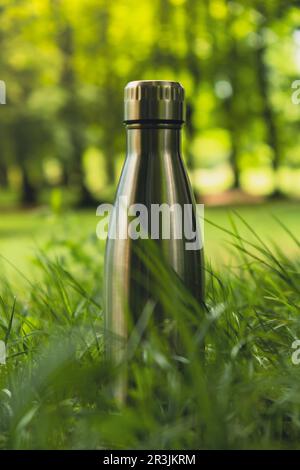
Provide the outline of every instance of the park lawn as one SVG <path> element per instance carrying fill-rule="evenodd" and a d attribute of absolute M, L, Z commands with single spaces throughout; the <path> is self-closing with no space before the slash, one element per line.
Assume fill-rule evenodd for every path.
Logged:
<path fill-rule="evenodd" d="M 69 211 L 57 216 L 44 207 L 32 210 L 18 210 L 1 213 L 0 232 L 0 255 L 6 259 L 2 261 L 2 270 L 11 278 L 20 280 L 20 276 L 16 275 L 16 271 L 9 263 L 28 275 L 32 269 L 31 261 L 37 250 L 44 250 L 49 240 L 81 240 L 84 244 L 84 239 L 95 234 L 98 218 L 93 210 Z M 276 219 L 277 217 L 296 237 L 300 229 L 300 203 L 284 202 L 267 203 L 260 205 L 232 207 L 211 207 L 205 208 L 205 250 L 206 258 L 219 268 L 225 268 L 234 258 L 231 247 L 232 239 L 223 229 L 233 231 L 231 220 L 234 213 L 238 213 L 243 220 L 266 242 L 279 244 L 289 254 L 293 254 L 296 248 L 288 235 L 282 228 Z M 241 236 L 249 240 L 255 241 L 244 223 L 235 217 L 235 223 Z M 99 240 L 99 249 L 103 250 L 104 243 Z"/>
<path fill-rule="evenodd" d="M 129 360 L 121 364 L 130 378 L 129 399 L 120 409 L 111 397 L 118 369 L 112 366 L 103 354 L 104 343 L 102 281 L 104 242 L 95 238 L 96 218 L 92 211 L 74 212 L 55 215 L 44 209 L 1 214 L 1 253 L 17 267 L 18 272 L 11 268 L 2 271 L 0 295 L 0 340 L 5 342 L 7 350 L 6 363 L 0 365 L 0 449 L 86 449 L 113 448 L 198 449 L 299 448 L 300 428 L 299 378 L 300 374 L 294 342 L 300 335 L 299 310 L 299 248 L 272 217 L 273 212 L 296 236 L 299 232 L 298 204 L 280 202 L 256 207 L 240 207 L 239 212 L 249 226 L 245 228 L 237 216 L 232 217 L 245 241 L 232 256 L 229 252 L 229 240 L 233 245 L 238 238 L 206 222 L 206 255 L 218 269 L 208 267 L 205 309 L 191 299 L 179 283 L 157 261 L 152 265 L 163 286 L 162 297 L 168 321 L 166 329 L 149 322 L 145 341 L 137 335 L 131 337 Z M 206 219 L 231 230 L 228 208 L 207 208 Z M 272 238 L 282 250 L 274 255 L 266 249 L 264 241 Z M 174 353 L 171 340 L 174 324 L 179 338 L 180 355 Z M 257 240 L 251 230 L 262 236 L 262 243 Z M 248 246 L 252 238 L 257 248 Z M 178 292 L 174 309 L 174 289 Z"/>
<path fill-rule="evenodd" d="M 40 208 L 32 210 L 17 210 L 9 212 L 2 212 L 0 224 L 0 253 L 3 258 L 1 264 L 3 273 L 15 282 L 21 282 L 21 277 L 9 263 L 13 265 L 29 277 L 34 275 L 31 261 L 37 250 L 44 250 L 49 240 L 67 240 L 72 241 L 84 240 L 95 233 L 98 220 L 93 210 L 69 211 L 59 215 L 55 215 L 45 208 Z M 236 211 L 264 241 L 269 242 L 273 241 L 280 245 L 289 254 L 293 254 L 296 248 L 291 239 L 276 220 L 274 215 L 297 236 L 300 228 L 300 203 L 283 202 L 266 203 L 261 205 L 232 207 L 211 207 L 205 208 L 205 252 L 207 260 L 220 269 L 225 269 L 234 259 L 231 252 L 230 236 L 225 232 L 211 223 L 232 231 L 231 217 Z M 248 240 L 254 240 L 249 231 L 242 222 L 235 218 L 239 233 Z M 103 250 L 105 244 L 99 240 L 99 250 Z"/>
<path fill-rule="evenodd" d="M 153 253 L 149 252 L 154 274 L 166 288 L 160 292 L 168 321 L 165 329 L 151 321 L 147 323 L 146 338 L 142 338 L 139 333 L 130 337 L 128 355 L 119 367 L 112 367 L 103 353 L 105 333 L 103 326 L 102 273 L 104 243 L 89 235 L 95 228 L 95 217 L 92 212 L 69 213 L 57 218 L 44 211 L 12 214 L 2 218 L 2 250 L 6 246 L 6 255 L 16 260 L 17 267 L 27 272 L 26 295 L 18 293 L 23 279 L 19 274 L 10 284 L 2 283 L 0 291 L 0 340 L 5 342 L 7 349 L 6 364 L 0 364 L 0 449 L 148 449 L 200 449 L 299 448 L 300 429 L 299 350 L 295 351 L 295 339 L 300 338 L 299 305 L 299 248 L 293 252 L 297 239 L 290 243 L 270 216 L 271 208 L 296 235 L 299 222 L 297 205 L 279 204 L 239 210 L 252 228 L 266 240 L 271 235 L 285 250 L 272 253 L 256 240 L 256 249 L 245 242 L 235 251 L 235 269 L 228 269 L 230 258 L 224 244 L 229 235 L 206 224 L 206 253 L 217 264 L 223 264 L 222 270 L 208 269 L 205 309 L 189 297 L 176 278 L 161 266 Z M 129 400 L 120 408 L 111 397 L 117 374 L 126 373 L 130 377 Z M 208 209 L 206 216 L 221 225 L 230 227 L 225 209 Z M 180 344 L 180 354 L 173 351 L 174 327 Z M 62 256 L 58 259 L 52 256 L 57 248 Z M 145 309 L 141 313 L 142 320 L 149 311 Z M 38 246 L 44 247 L 44 253 L 38 253 Z M 35 275 L 40 276 L 36 283 L 31 281 Z M 237 239 L 231 234 L 232 243 Z"/>

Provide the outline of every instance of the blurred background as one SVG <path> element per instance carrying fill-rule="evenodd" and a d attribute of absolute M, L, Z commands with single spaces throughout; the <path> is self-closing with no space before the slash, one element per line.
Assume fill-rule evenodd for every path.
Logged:
<path fill-rule="evenodd" d="M 183 147 L 185 160 L 198 202 L 206 203 L 206 217 L 223 226 L 228 226 L 228 210 L 235 208 L 255 230 L 285 246 L 290 253 L 293 246 L 272 216 L 276 216 L 297 235 L 300 227 L 299 207 L 300 189 L 300 106 L 292 102 L 293 82 L 300 77 L 300 9 L 296 1 L 161 0 L 144 1 L 126 0 L 0 0 L 0 79 L 6 83 L 6 105 L 0 105 L 0 254 L 26 272 L 28 259 L 36 247 L 44 244 L 52 237 L 62 236 L 71 240 L 95 231 L 97 220 L 94 212 L 99 203 L 112 200 L 125 156 L 125 132 L 122 125 L 123 111 L 123 89 L 128 81 L 139 79 L 163 79 L 180 81 L 186 90 L 187 120 L 184 130 Z M 207 256 L 215 262 L 226 258 L 227 249 L 222 243 L 225 234 L 206 223 Z"/>

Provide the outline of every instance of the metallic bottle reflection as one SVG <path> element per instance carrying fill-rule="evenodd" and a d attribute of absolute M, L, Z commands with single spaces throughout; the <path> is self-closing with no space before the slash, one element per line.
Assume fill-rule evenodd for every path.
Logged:
<path fill-rule="evenodd" d="M 178 83 L 158 81 L 131 82 L 127 87 L 125 94 L 125 120 L 127 136 L 127 154 L 116 194 L 115 207 L 120 203 L 122 197 L 126 197 L 129 204 L 144 204 L 151 215 L 151 204 L 179 204 L 183 209 L 186 204 L 192 205 L 194 219 L 196 215 L 194 198 L 182 158 L 180 148 L 180 134 L 183 121 L 183 89 Z M 148 244 L 141 239 L 113 239 L 109 236 L 107 241 L 105 263 L 105 328 L 108 333 L 107 346 L 108 352 L 116 359 L 121 359 L 123 350 L 122 339 L 126 341 L 133 325 L 137 323 L 147 302 L 151 300 L 158 304 L 160 299 L 156 299 L 153 287 L 153 274 L 134 248 L 138 246 L 147 254 Z M 170 221 L 170 239 L 159 239 L 154 241 L 160 251 L 162 260 L 171 267 L 194 297 L 201 303 L 204 298 L 203 249 L 186 250 L 186 240 L 175 238 L 176 226 L 183 221 L 173 212 Z M 121 220 L 111 219 L 109 233 L 114 231 L 116 222 L 123 225 L 122 231 L 127 232 L 130 221 L 128 217 Z M 158 315 L 164 315 L 159 308 Z"/>

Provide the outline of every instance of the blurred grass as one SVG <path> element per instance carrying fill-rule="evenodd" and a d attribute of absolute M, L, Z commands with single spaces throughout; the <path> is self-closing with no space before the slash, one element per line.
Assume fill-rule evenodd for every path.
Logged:
<path fill-rule="evenodd" d="M 38 247 L 42 249 L 49 240 L 69 239 L 74 241 L 95 233 L 98 220 L 94 211 L 89 210 L 83 211 L 70 211 L 64 212 L 60 215 L 55 215 L 47 209 L 19 210 L 6 212 L 2 211 L 0 229 L 0 254 L 6 258 L 23 272 L 35 276 L 31 261 Z M 229 207 L 205 207 L 205 216 L 207 220 L 205 226 L 205 249 L 207 259 L 220 269 L 234 260 L 227 242 L 230 237 L 210 224 L 210 220 L 226 229 L 230 227 L 230 215 L 236 210 L 266 241 L 272 240 L 284 248 L 287 254 L 292 255 L 295 251 L 295 247 L 287 235 L 273 218 L 275 216 L 288 226 L 293 233 L 300 233 L 299 202 L 279 201 L 252 206 Z M 20 283 L 20 276 L 5 262 L 1 262 L 2 267 L 8 278 Z M 99 250 L 103 251 L 104 243 L 99 240 Z M 246 232 L 246 228 L 240 225 L 241 235 Z"/>

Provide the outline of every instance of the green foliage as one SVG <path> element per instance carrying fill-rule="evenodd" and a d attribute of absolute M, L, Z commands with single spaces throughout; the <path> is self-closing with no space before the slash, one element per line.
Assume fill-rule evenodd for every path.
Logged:
<path fill-rule="evenodd" d="M 161 329 L 151 321 L 151 309 L 141 313 L 148 334 L 144 338 L 134 330 L 130 338 L 126 362 L 117 368 L 106 362 L 103 352 L 103 334 L 101 288 L 101 256 L 94 238 L 72 242 L 64 240 L 48 246 L 48 253 L 55 249 L 56 257 L 39 253 L 35 259 L 41 273 L 41 280 L 35 284 L 28 281 L 27 299 L 15 298 L 12 287 L 3 283 L 1 291 L 0 338 L 6 342 L 8 354 L 6 365 L 0 365 L 0 444 L 2 448 L 59 448 L 286 448 L 298 448 L 300 432 L 299 367 L 292 363 L 292 343 L 300 335 L 299 312 L 299 257 L 288 258 L 283 247 L 274 246 L 272 251 L 250 226 L 237 215 L 231 219 L 231 229 L 225 229 L 236 252 L 236 265 L 229 270 L 219 273 L 207 266 L 207 310 L 202 310 L 163 268 L 153 254 L 148 257 L 161 281 L 160 295 L 165 308 L 178 327 L 181 350 L 176 356 L 169 340 L 170 329 Z M 120 407 L 113 401 L 112 388 L 120 368 L 126 367 L 129 380 L 127 403 Z M 283 227 L 298 251 L 300 242 Z M 242 236 L 237 228 L 242 224 L 250 236 Z M 64 250 L 58 256 L 57 248 Z M 177 294 L 174 308 L 174 290 Z"/>
<path fill-rule="evenodd" d="M 121 128 L 122 116 L 123 87 L 129 80 L 154 78 L 180 80 L 185 87 L 188 110 L 185 146 L 186 160 L 196 189 L 201 192 L 222 190 L 232 186 L 242 186 L 245 190 L 268 194 L 279 190 L 285 194 L 290 192 L 278 168 L 290 167 L 289 178 L 294 170 L 295 186 L 299 187 L 298 117 L 298 109 L 291 101 L 291 85 L 299 74 L 299 9 L 295 2 L 278 0 L 272 2 L 211 0 L 156 0 L 152 2 L 76 0 L 70 2 L 47 0 L 17 1 L 1 0 L 0 12 L 1 79 L 7 83 L 7 105 L 0 107 L 0 185 L 20 192 L 23 203 L 36 203 L 44 187 L 63 186 L 76 188 L 78 202 L 87 206 L 96 197 L 111 197 L 111 189 L 115 184 L 118 171 L 118 157 L 124 150 L 124 134 Z M 94 163 L 87 169 L 84 159 L 90 153 L 101 155 L 101 173 L 96 184 L 92 179 Z M 265 183 L 260 186 L 260 173 L 248 179 L 245 170 L 260 167 L 265 171 Z M 214 183 L 207 187 L 207 173 L 199 171 L 202 167 L 215 169 Z M 58 168 L 55 178 L 45 170 L 44 162 L 53 161 Z M 19 184 L 15 183 L 16 168 Z M 226 176 L 220 181 L 219 172 Z"/>

